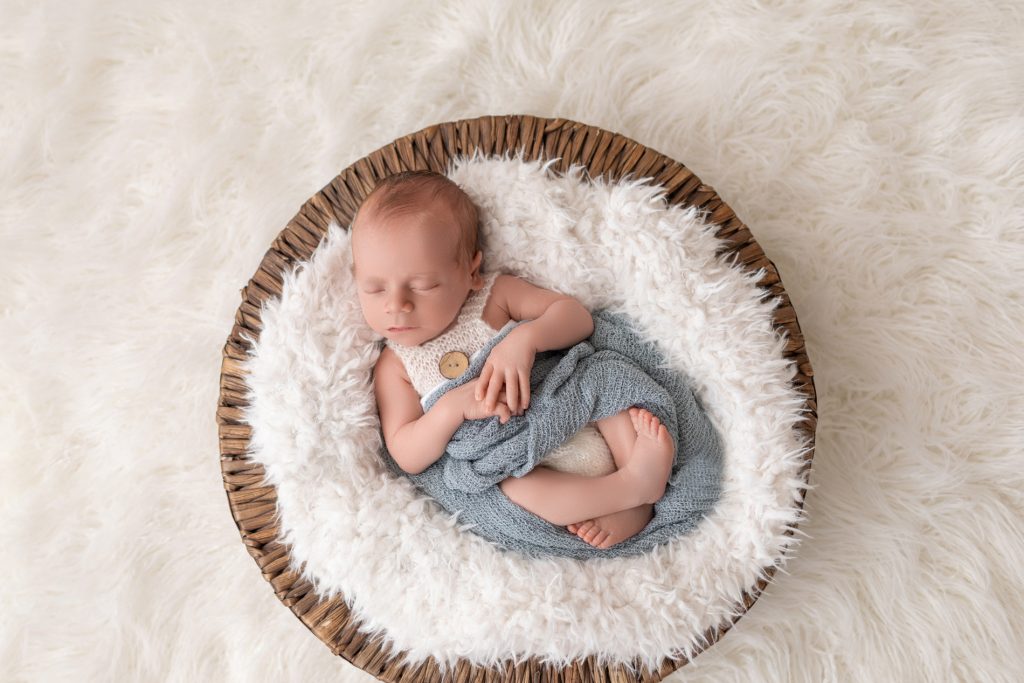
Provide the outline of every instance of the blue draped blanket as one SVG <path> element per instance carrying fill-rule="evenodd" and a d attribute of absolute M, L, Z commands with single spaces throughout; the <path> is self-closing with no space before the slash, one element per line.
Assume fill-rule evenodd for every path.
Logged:
<path fill-rule="evenodd" d="M 524 414 L 501 424 L 498 416 L 462 422 L 441 458 L 420 474 L 405 474 L 389 455 L 385 458 L 395 476 L 406 476 L 463 524 L 473 524 L 469 530 L 505 548 L 535 557 L 564 556 L 581 559 L 635 555 L 693 529 L 719 498 L 723 450 L 717 433 L 684 377 L 670 367 L 656 346 L 641 339 L 626 315 L 595 309 L 593 335 L 567 349 L 537 353 L 531 373 L 530 405 Z M 640 533 L 607 549 L 595 548 L 561 526 L 550 523 L 509 500 L 496 484 L 509 476 L 520 477 L 531 471 L 548 452 L 566 441 L 589 423 L 635 406 L 647 409 L 660 419 L 676 443 L 676 456 L 665 495 L 654 505 L 654 518 Z M 490 350 L 515 327 L 528 321 L 510 321 L 474 358 L 461 376 L 445 382 L 423 399 L 425 412 L 445 393 L 479 376 Z"/>

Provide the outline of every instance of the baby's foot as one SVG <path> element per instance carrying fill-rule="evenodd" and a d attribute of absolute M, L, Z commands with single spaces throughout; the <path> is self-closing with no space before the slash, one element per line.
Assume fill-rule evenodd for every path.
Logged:
<path fill-rule="evenodd" d="M 637 491 L 641 494 L 641 503 L 656 503 L 664 494 L 666 485 L 674 460 L 674 443 L 665 426 L 661 424 L 659 419 L 647 410 L 639 408 L 629 408 L 629 414 L 638 435 L 629 459 L 620 471 L 627 475 L 634 483 Z"/>
<path fill-rule="evenodd" d="M 645 504 L 639 506 L 582 522 L 568 525 L 567 529 L 595 547 L 603 549 L 621 542 L 633 536 L 643 529 L 653 517 L 653 504 Z"/>

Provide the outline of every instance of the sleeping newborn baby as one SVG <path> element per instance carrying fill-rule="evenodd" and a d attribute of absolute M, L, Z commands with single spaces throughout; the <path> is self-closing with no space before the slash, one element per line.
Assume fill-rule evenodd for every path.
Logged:
<path fill-rule="evenodd" d="M 530 371 L 537 353 L 571 347 L 594 333 L 593 318 L 578 300 L 507 274 L 481 272 L 482 252 L 477 249 L 478 213 L 471 199 L 448 177 L 424 170 L 396 174 L 381 181 L 360 206 L 351 226 L 352 269 L 362 313 L 369 327 L 384 337 L 385 344 L 372 374 L 384 440 L 398 467 L 413 475 L 425 470 L 443 455 L 450 440 L 463 421 L 498 417 L 500 425 L 530 409 Z M 498 486 L 511 501 L 549 522 L 563 526 L 593 546 L 605 549 L 640 532 L 653 517 L 653 505 L 664 495 L 676 448 L 665 426 L 649 411 L 635 407 L 594 422 L 613 456 L 617 470 L 604 476 L 584 476 L 539 465 L 522 477 L 507 477 Z M 420 399 L 439 384 L 462 375 L 473 356 L 511 320 L 524 320 L 491 350 L 479 377 L 445 393 L 425 414 Z"/>

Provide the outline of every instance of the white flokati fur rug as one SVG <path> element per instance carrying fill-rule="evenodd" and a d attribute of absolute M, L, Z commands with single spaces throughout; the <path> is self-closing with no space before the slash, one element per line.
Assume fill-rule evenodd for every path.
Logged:
<path fill-rule="evenodd" d="M 799 316 L 816 374 L 820 418 L 801 546 L 747 615 L 720 641 L 670 678 L 674 681 L 884 682 L 1019 681 L 1024 648 L 1024 384 L 1021 380 L 1024 264 L 1024 16 L 1017 2 L 747 2 L 419 2 L 404 0 L 256 3 L 0 0 L 0 519 L 0 681 L 374 681 L 372 677 L 332 654 L 275 596 L 241 542 L 222 488 L 215 421 L 221 353 L 244 285 L 275 236 L 304 202 L 348 164 L 398 137 L 437 122 L 500 112 L 561 116 L 617 131 L 688 165 L 734 208 L 778 267 Z"/>
<path fill-rule="evenodd" d="M 719 241 L 695 209 L 666 208 L 660 188 L 647 180 L 587 183 L 576 166 L 565 177 L 547 173 L 542 162 L 480 158 L 456 164 L 451 176 L 480 206 L 485 271 L 511 272 L 539 285 L 573 295 L 590 309 L 614 308 L 635 319 L 643 335 L 656 341 L 674 368 L 688 375 L 722 437 L 725 463 L 720 501 L 694 531 L 641 556 L 578 561 L 566 558 L 534 559 L 506 552 L 459 527 L 457 520 L 404 479 L 396 479 L 385 469 L 371 380 L 379 339 L 362 320 L 351 274 L 348 232 L 334 225 L 310 262 L 285 275 L 282 296 L 264 305 L 262 332 L 248 364 L 252 406 L 245 413 L 253 428 L 251 457 L 265 465 L 268 481 L 277 487 L 281 539 L 292 547 L 292 562 L 324 597 L 341 592 L 367 631 L 377 633 L 415 664 L 430 655 L 446 666 L 463 657 L 477 664 L 496 665 L 506 658 L 534 656 L 560 665 L 590 655 L 627 662 L 636 657 L 655 670 L 666 655 L 695 655 L 708 628 L 729 623 L 745 590 L 781 559 L 795 538 L 784 533 L 798 518 L 804 443 L 794 426 L 802 417 L 803 397 L 789 385 L 795 369 L 781 355 L 786 340 L 772 330 L 772 301 L 755 284 L 762 273 L 748 274 L 714 255 Z"/>

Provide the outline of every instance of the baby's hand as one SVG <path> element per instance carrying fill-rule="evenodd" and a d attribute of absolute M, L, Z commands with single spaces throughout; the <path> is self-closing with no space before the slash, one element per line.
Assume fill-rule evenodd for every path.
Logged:
<path fill-rule="evenodd" d="M 479 378 L 461 386 L 453 391 L 458 392 L 458 399 L 461 405 L 463 419 L 468 420 L 482 419 L 497 415 L 501 424 L 506 424 L 512 415 L 521 415 L 522 411 L 512 411 L 508 405 L 504 392 L 501 392 L 494 408 L 488 408 L 484 402 L 475 398 L 475 389 Z"/>
<path fill-rule="evenodd" d="M 504 339 L 492 348 L 479 377 L 476 389 L 476 399 L 481 400 L 493 410 L 497 402 L 507 393 L 507 406 L 514 413 L 528 409 L 530 396 L 530 377 L 536 354 L 536 350 L 527 334 L 515 334 L 520 328 L 515 328 Z"/>

